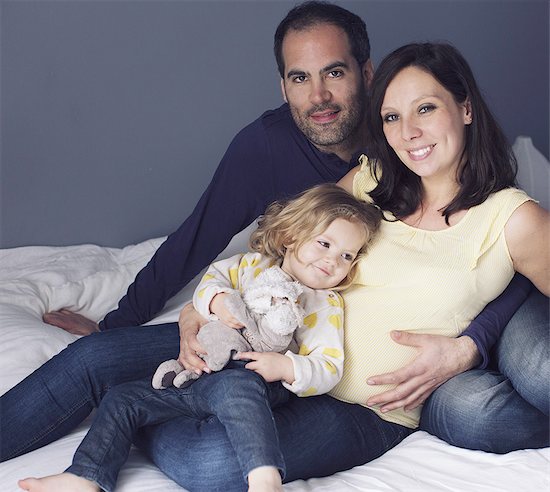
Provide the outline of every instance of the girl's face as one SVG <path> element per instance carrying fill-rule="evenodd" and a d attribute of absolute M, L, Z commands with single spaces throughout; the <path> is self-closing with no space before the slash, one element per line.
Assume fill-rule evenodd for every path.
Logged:
<path fill-rule="evenodd" d="M 472 119 L 469 102 L 457 103 L 452 94 L 448 91 L 430 74 L 416 67 L 411 66 L 400 71 L 388 85 L 382 105 L 381 112 L 385 137 L 402 162 L 412 171 L 423 179 L 451 179 L 456 182 L 457 169 L 461 161 L 465 143 L 465 126 L 471 123 Z"/>
<path fill-rule="evenodd" d="M 314 289 L 329 289 L 335 287 L 346 278 L 358 253 L 364 244 L 366 239 L 364 228 L 359 224 L 342 219 L 335 219 L 323 233 L 310 239 L 297 250 L 291 245 L 287 248 L 282 265 L 282 269 L 302 284 Z"/>

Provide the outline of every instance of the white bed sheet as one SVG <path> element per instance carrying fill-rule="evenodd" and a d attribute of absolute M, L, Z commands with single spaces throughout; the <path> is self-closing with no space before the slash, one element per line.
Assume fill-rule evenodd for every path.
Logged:
<path fill-rule="evenodd" d="M 139 269 L 143 267 L 163 239 L 159 238 L 121 249 L 85 245 L 66 247 L 29 247 L 0 250 L 0 394 L 6 391 L 75 339 L 73 335 L 43 323 L 41 319 L 43 312 L 67 307 L 97 320 L 113 308 Z M 382 457 L 368 464 L 326 478 L 295 482 L 285 485 L 285 490 L 296 492 L 315 491 L 386 491 L 461 492 L 465 491 L 524 492 L 550 491 L 550 449 L 518 451 L 503 456 L 455 448 L 423 432 L 417 432 Z M 0 464 L 0 492 L 18 491 L 17 480 L 26 476 L 42 476 L 62 472 L 70 463 L 72 455 L 86 431 L 88 423 L 84 422 L 80 427 L 67 436 L 41 449 Z M 164 475 L 137 450 L 133 449 L 129 460 L 121 473 L 117 489 L 121 492 L 166 492 L 183 490 Z M 191 297 L 196 280 L 168 304 L 155 322 L 175 321 L 181 305 Z M 249 232 L 245 230 L 235 238 L 221 256 L 228 256 L 244 249 Z"/>

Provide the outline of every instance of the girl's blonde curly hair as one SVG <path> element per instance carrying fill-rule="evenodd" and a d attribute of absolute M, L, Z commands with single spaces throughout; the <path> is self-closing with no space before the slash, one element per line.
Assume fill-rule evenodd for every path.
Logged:
<path fill-rule="evenodd" d="M 250 249 L 277 260 L 283 260 L 287 247 L 292 245 L 298 253 L 301 246 L 314 237 L 323 233 L 335 219 L 342 219 L 358 224 L 363 227 L 365 234 L 365 242 L 353 263 L 348 276 L 338 285 L 338 290 L 344 289 L 350 285 L 355 274 L 357 263 L 361 256 L 365 254 L 368 245 L 379 227 L 382 215 L 379 209 L 373 205 L 359 200 L 338 185 L 330 183 L 315 186 L 288 200 L 281 200 L 272 203 L 258 220 L 258 227 L 251 235 L 249 242 Z"/>

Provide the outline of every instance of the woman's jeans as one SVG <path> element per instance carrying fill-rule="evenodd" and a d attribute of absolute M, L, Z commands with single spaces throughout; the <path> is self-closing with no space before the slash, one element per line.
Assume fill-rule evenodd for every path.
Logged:
<path fill-rule="evenodd" d="M 267 383 L 260 375 L 244 368 L 245 362 L 231 361 L 223 371 L 204 375 L 185 388 L 172 387 L 164 390 L 152 389 L 150 378 L 119 385 L 110 390 L 103 399 L 89 431 L 76 451 L 72 464 L 67 471 L 97 483 L 103 490 L 110 492 L 114 490 L 119 471 L 126 461 L 137 430 L 143 426 L 161 423 L 180 416 L 185 416 L 198 423 L 214 417 L 221 423 L 236 455 L 245 482 L 250 471 L 260 466 L 273 466 L 278 468 L 283 476 L 285 472 L 284 462 L 279 447 L 277 432 L 271 409 L 288 401 L 289 392 L 279 383 Z"/>
<path fill-rule="evenodd" d="M 420 428 L 456 446 L 498 453 L 505 453 L 519 449 L 549 447 L 550 367 L 550 344 L 549 299 L 533 288 L 531 293 L 509 322 L 492 354 L 490 370 L 471 370 L 452 378 L 431 395 L 423 407 Z"/>
<path fill-rule="evenodd" d="M 423 428 L 458 446 L 495 452 L 548 446 L 548 418 L 550 367 L 548 348 L 549 338 L 548 299 L 534 291 L 505 329 L 495 353 L 498 371 L 470 371 L 449 381 L 435 392 L 424 407 L 421 424 Z M 173 324 L 111 330 L 81 338 L 49 361 L 18 385 L 0 398 L 0 459 L 5 460 L 52 442 L 75 428 L 98 404 L 109 389 L 124 382 L 150 377 L 162 361 L 177 357 L 179 345 L 178 326 Z M 280 446 L 286 466 L 286 481 L 330 474 L 371 460 L 382 454 L 408 435 L 408 430 L 381 420 L 371 411 L 361 406 L 342 403 L 328 396 L 303 398 L 294 398 L 274 411 Z M 245 488 L 241 470 L 223 426 L 213 417 L 198 421 L 188 417 L 180 417 L 162 424 L 145 428 L 138 435 L 139 444 L 168 476 L 191 490 L 239 490 Z"/>

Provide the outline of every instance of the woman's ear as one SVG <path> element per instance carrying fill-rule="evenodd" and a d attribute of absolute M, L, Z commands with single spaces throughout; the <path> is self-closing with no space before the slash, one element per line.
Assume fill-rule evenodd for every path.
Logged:
<path fill-rule="evenodd" d="M 465 125 L 469 125 L 471 124 L 473 119 L 471 103 L 469 99 L 466 99 L 465 103 L 463 104 L 464 108 L 464 123 Z"/>

